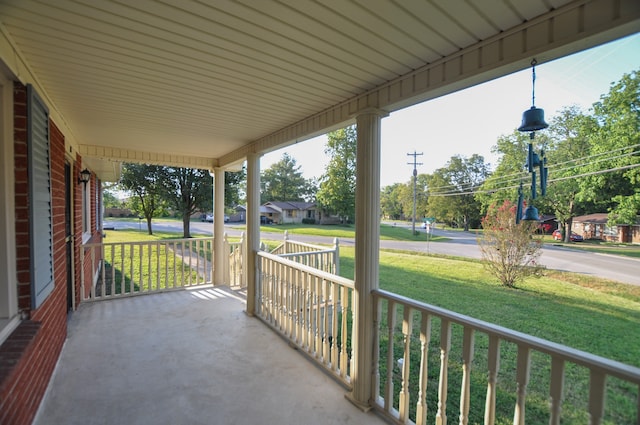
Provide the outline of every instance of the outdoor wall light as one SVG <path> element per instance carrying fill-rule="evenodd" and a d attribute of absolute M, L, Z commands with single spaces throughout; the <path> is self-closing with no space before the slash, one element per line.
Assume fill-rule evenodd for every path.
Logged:
<path fill-rule="evenodd" d="M 91 176 L 91 172 L 87 169 L 86 168 L 80 172 L 78 180 L 78 183 L 83 183 L 86 187 L 86 185 L 90 180 Z"/>

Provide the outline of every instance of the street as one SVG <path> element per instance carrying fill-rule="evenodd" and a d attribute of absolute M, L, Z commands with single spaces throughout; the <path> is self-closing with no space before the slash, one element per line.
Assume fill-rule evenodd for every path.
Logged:
<path fill-rule="evenodd" d="M 640 285 L 640 259 L 575 250 L 569 247 L 546 243 L 542 249 L 541 262 L 546 268 L 590 275 L 634 285 Z M 446 237 L 450 240 L 446 242 L 428 242 L 424 230 L 420 230 L 425 236 L 425 241 L 400 241 L 380 240 L 380 248 L 414 251 L 480 259 L 481 255 L 474 232 L 449 231 L 440 229 L 434 229 L 434 235 Z M 153 229 L 157 231 L 178 232 L 182 230 L 182 223 L 178 221 L 153 222 Z M 111 221 L 105 222 L 105 226 L 112 225 L 117 229 L 146 229 L 146 223 L 143 219 L 140 223 L 125 221 Z M 332 244 L 334 239 L 330 237 L 299 235 L 292 234 L 291 238 L 302 242 Z M 191 222 L 191 232 L 195 234 L 213 235 L 213 224 L 204 222 Z M 232 237 L 239 237 L 243 231 L 239 227 L 244 224 L 232 223 L 225 223 L 225 232 Z M 281 233 L 261 232 L 264 239 L 280 240 L 284 237 Z M 354 239 L 339 239 L 341 246 L 354 246 Z"/>

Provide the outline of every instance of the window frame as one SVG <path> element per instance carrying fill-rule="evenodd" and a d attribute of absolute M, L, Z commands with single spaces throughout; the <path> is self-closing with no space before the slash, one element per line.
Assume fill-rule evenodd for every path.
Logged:
<path fill-rule="evenodd" d="M 14 113 L 13 98 L 13 81 L 0 71 L 0 208 L 0 344 L 2 344 L 18 325 L 20 321 L 18 306 L 16 257 L 15 208 L 14 141 L 13 136 L 14 131 L 13 118 Z"/>

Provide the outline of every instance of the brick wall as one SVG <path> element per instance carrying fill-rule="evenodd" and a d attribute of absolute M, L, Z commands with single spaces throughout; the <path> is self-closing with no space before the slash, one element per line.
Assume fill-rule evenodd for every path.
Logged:
<path fill-rule="evenodd" d="M 19 295 L 19 306 L 31 317 L 21 324 L 0 348 L 0 425 L 15 425 L 30 424 L 42 399 L 66 337 L 66 265 L 64 223 L 65 193 L 64 170 L 64 136 L 51 121 L 50 124 L 51 143 L 53 238 L 54 279 L 55 285 L 53 291 L 38 309 L 29 311 L 31 301 L 29 267 L 29 235 L 27 155 L 26 142 L 26 88 L 17 82 L 14 89 L 16 220 L 16 242 Z"/>

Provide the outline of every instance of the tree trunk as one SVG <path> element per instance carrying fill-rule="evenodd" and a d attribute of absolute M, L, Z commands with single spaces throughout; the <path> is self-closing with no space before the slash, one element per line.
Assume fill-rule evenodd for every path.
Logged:
<path fill-rule="evenodd" d="M 147 218 L 146 216 L 147 226 L 148 234 L 151 235 L 153 235 L 152 228 L 152 218 L 153 217 L 149 216 Z"/>
<path fill-rule="evenodd" d="M 190 215 L 188 214 L 183 213 L 183 237 L 186 238 L 190 238 Z"/>

